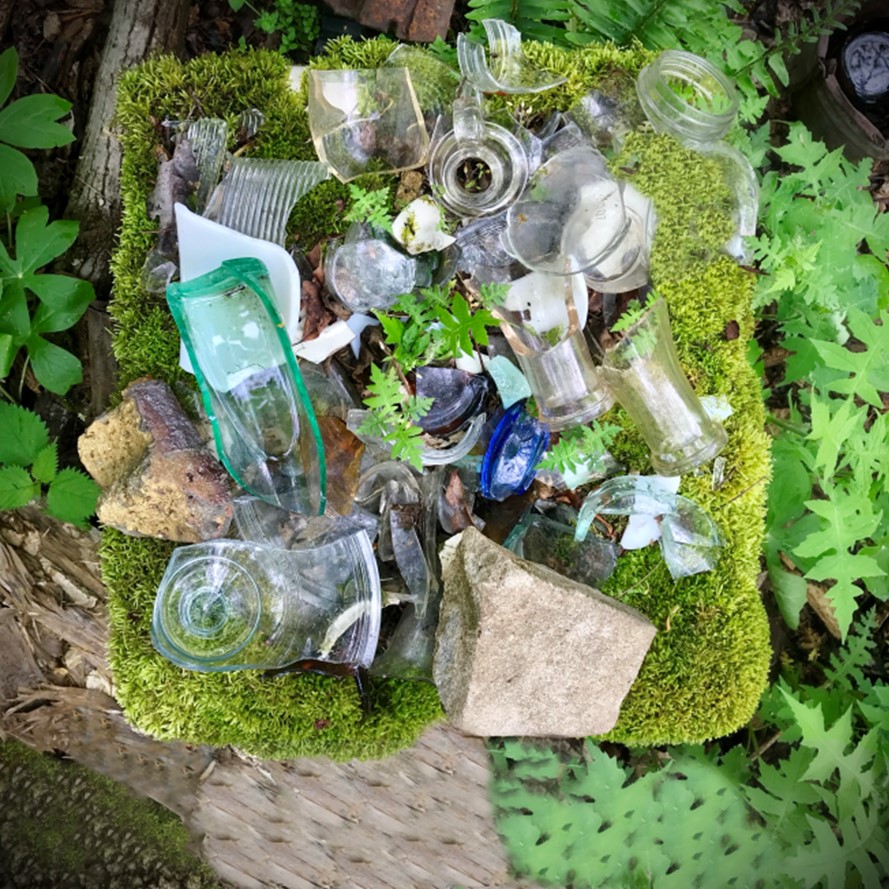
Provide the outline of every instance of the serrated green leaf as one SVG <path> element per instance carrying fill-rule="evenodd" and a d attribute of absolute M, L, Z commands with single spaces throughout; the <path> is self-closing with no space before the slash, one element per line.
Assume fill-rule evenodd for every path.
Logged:
<path fill-rule="evenodd" d="M 31 473 L 36 480 L 45 484 L 49 484 L 57 474 L 58 464 L 57 446 L 54 441 L 39 451 L 31 467 Z"/>
<path fill-rule="evenodd" d="M 39 485 L 34 482 L 27 470 L 20 466 L 0 466 L 0 510 L 14 509 L 29 504 L 40 492 Z"/>
<path fill-rule="evenodd" d="M 0 105 L 4 104 L 10 96 L 16 80 L 18 67 L 18 53 L 14 47 L 8 47 L 0 56 Z"/>
<path fill-rule="evenodd" d="M 38 194 L 38 181 L 35 169 L 32 162 L 21 152 L 9 146 L 0 144 L 0 211 L 8 212 L 15 204 L 16 195 L 30 196 Z"/>
<path fill-rule="evenodd" d="M 21 406 L 0 401 L 0 429 L 4 430 L 0 438 L 0 463 L 9 464 L 24 467 L 30 466 L 42 449 L 46 447 L 49 441 L 49 433 L 45 423 L 37 414 Z"/>
<path fill-rule="evenodd" d="M 27 343 L 33 371 L 39 383 L 52 393 L 63 395 L 74 385 L 82 382 L 82 366 L 80 360 L 66 350 L 35 334 L 28 338 Z"/>
<path fill-rule="evenodd" d="M 48 511 L 57 518 L 81 526 L 87 524 L 85 520 L 95 512 L 97 500 L 100 493 L 99 487 L 94 481 L 78 470 L 68 468 L 60 470 L 49 486 L 46 497 Z"/>
<path fill-rule="evenodd" d="M 57 147 L 69 144 L 75 139 L 70 129 L 56 122 L 60 118 L 67 114 L 71 107 L 71 103 L 57 96 L 50 94 L 36 94 L 20 98 L 0 111 L 0 132 L 4 141 L 11 145 L 22 148 L 40 149 Z"/>

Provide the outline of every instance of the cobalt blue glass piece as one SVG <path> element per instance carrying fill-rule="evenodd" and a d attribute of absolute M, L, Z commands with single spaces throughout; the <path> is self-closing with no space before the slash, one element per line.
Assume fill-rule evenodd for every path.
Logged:
<path fill-rule="evenodd" d="M 519 402 L 505 412 L 494 432 L 482 462 L 480 489 L 483 496 L 491 500 L 501 501 L 511 496 L 523 494 L 530 486 L 535 476 L 536 468 L 549 445 L 549 431 L 547 427 L 526 413 L 524 409 L 524 402 Z"/>

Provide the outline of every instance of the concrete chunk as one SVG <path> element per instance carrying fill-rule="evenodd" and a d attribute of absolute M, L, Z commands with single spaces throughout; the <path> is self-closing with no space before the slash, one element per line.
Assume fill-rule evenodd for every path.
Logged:
<path fill-rule="evenodd" d="M 638 611 L 541 566 L 521 560 L 471 527 L 466 529 L 451 556 L 442 555 L 444 591 L 432 673 L 449 720 L 468 735 L 580 737 L 609 731 L 616 723 L 623 700 L 636 677 L 657 629 Z"/>

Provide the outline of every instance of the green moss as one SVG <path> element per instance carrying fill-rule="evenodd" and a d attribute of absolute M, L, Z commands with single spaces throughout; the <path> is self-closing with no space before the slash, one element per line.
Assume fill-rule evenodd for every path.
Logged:
<path fill-rule="evenodd" d="M 697 741 L 734 731 L 750 717 L 765 685 L 769 657 L 767 625 L 755 586 L 763 528 L 765 485 L 770 470 L 759 384 L 746 359 L 746 343 L 752 331 L 752 276 L 719 252 L 732 227 L 727 213 L 730 197 L 718 167 L 667 138 L 644 133 L 630 138 L 616 166 L 643 191 L 652 195 L 660 218 L 652 261 L 652 279 L 669 303 L 679 354 L 698 392 L 726 394 L 735 411 L 728 422 L 727 481 L 712 492 L 708 474 L 684 477 L 682 490 L 715 516 L 727 540 L 717 571 L 673 583 L 655 548 L 624 555 L 606 591 L 644 611 L 660 630 L 610 738 L 634 745 Z M 412 742 L 423 727 L 442 716 L 435 691 L 430 685 L 392 681 L 374 683 L 374 711 L 365 718 L 351 682 L 312 675 L 286 676 L 269 681 L 251 672 L 206 675 L 180 670 L 152 650 L 149 634 L 151 607 L 171 546 L 104 531 L 103 570 L 110 596 L 111 630 L 110 656 L 119 697 L 131 722 L 158 737 L 216 744 L 234 744 L 262 757 L 327 756 L 337 759 L 382 756 Z M 185 65 L 168 58 L 157 59 L 123 75 L 118 116 L 125 152 L 122 180 L 124 223 L 115 261 L 115 351 L 122 364 L 122 383 L 148 372 L 171 381 L 178 378 L 176 333 L 165 306 L 142 291 L 138 273 L 152 242 L 153 226 L 143 209 L 156 172 L 154 119 L 212 113 L 233 120 L 244 107 L 259 107 L 269 120 L 254 152 L 262 156 L 313 158 L 303 93 L 288 88 L 286 66 L 276 54 L 258 52 L 199 58 Z M 603 83 L 629 92 L 636 72 L 650 58 L 646 50 L 591 46 L 571 52 L 532 42 L 523 45 L 532 62 L 567 77 L 564 86 L 536 96 L 490 98 L 491 109 L 527 114 L 568 108 L 590 88 Z M 304 247 L 344 230 L 349 191 L 333 179 L 304 197 L 291 215 L 290 230 Z M 345 37 L 311 65 L 319 67 L 371 67 L 382 63 L 395 44 L 384 38 L 360 43 Z M 615 454 L 634 471 L 649 471 L 648 450 L 622 411 L 611 412 L 625 430 L 615 444 Z M 364 186 L 372 189 L 395 181 L 376 173 Z M 728 322 L 738 322 L 740 337 L 726 338 Z"/>
<path fill-rule="evenodd" d="M 125 787 L 70 761 L 59 761 L 13 741 L 0 742 L 0 847 L 3 851 L 4 875 L 20 886 L 41 886 L 126 885 L 131 887 L 173 885 L 196 889 L 210 889 L 219 885 L 212 871 L 187 850 L 191 837 L 177 817 L 157 803 L 132 796 Z"/>

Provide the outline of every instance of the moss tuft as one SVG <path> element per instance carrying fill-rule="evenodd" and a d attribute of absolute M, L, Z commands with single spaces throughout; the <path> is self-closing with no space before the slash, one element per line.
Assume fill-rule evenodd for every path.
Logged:
<path fill-rule="evenodd" d="M 708 474 L 684 477 L 682 490 L 715 516 L 727 540 L 717 571 L 673 583 L 655 549 L 625 554 L 605 591 L 641 609 L 660 629 L 610 738 L 633 745 L 699 741 L 735 730 L 749 718 L 765 685 L 769 657 L 767 625 L 755 586 L 763 528 L 765 485 L 770 469 L 759 384 L 746 359 L 746 343 L 752 332 L 752 276 L 719 252 L 732 227 L 727 212 L 729 195 L 718 168 L 666 137 L 643 134 L 629 138 L 617 165 L 641 190 L 653 196 L 660 221 L 652 261 L 653 282 L 668 300 L 680 357 L 699 392 L 726 394 L 735 411 L 728 422 L 727 481 L 712 492 Z M 392 681 L 374 683 L 374 712 L 363 718 L 351 683 L 313 675 L 287 676 L 269 681 L 252 672 L 206 675 L 180 670 L 156 653 L 150 643 L 150 616 L 155 593 L 172 545 L 128 537 L 106 528 L 102 539 L 103 572 L 109 589 L 111 624 L 110 658 L 121 702 L 134 725 L 159 737 L 237 746 L 261 756 L 381 757 L 411 743 L 423 727 L 442 716 L 436 693 L 430 685 Z M 122 364 L 122 384 L 147 372 L 171 381 L 178 379 L 176 330 L 164 306 L 142 290 L 138 275 L 155 233 L 144 206 L 155 177 L 158 134 L 152 120 L 210 114 L 233 120 L 244 107 L 257 107 L 267 114 L 267 126 L 252 151 L 261 156 L 313 158 L 303 93 L 289 90 L 286 65 L 275 53 L 239 52 L 182 63 L 160 57 L 123 75 L 117 114 L 125 151 L 121 181 L 125 216 L 115 264 L 115 351 Z M 636 72 L 651 56 L 646 50 L 591 45 L 571 52 L 531 42 L 524 45 L 531 62 L 568 77 L 563 87 L 535 96 L 490 98 L 491 111 L 528 114 L 568 108 L 589 89 L 603 83 L 629 90 Z M 342 215 L 350 203 L 348 189 L 332 179 L 301 199 L 291 215 L 290 231 L 305 248 L 347 227 Z M 343 37 L 313 67 L 372 67 L 384 61 L 395 45 L 386 38 L 360 42 Z M 613 411 L 624 429 L 614 451 L 634 471 L 649 471 L 648 451 L 624 414 Z M 394 184 L 394 178 L 375 174 L 362 184 L 369 188 Z M 726 338 L 726 324 L 738 322 L 739 339 Z"/>

